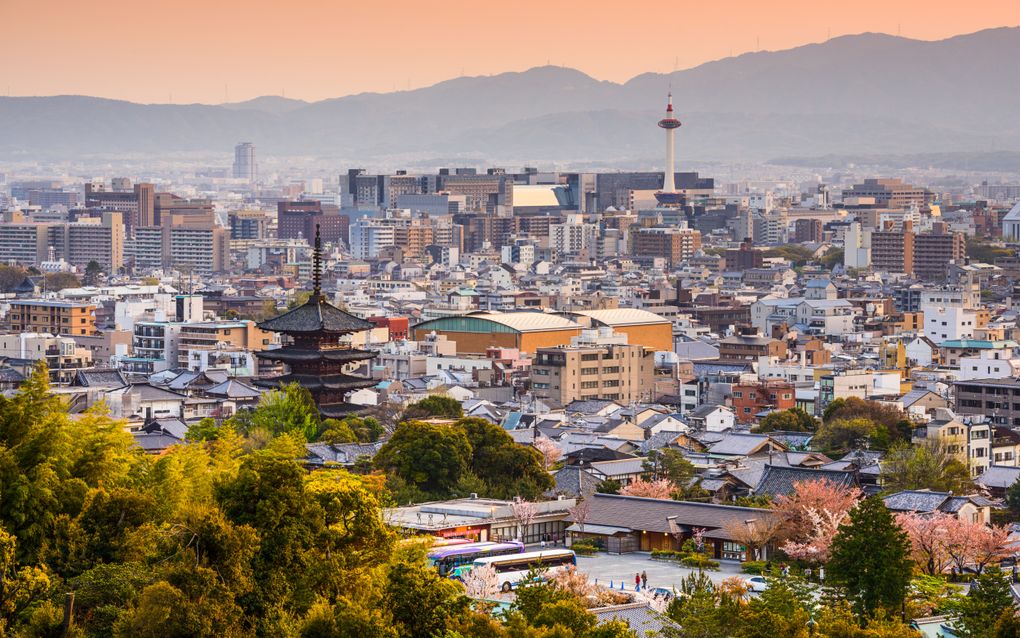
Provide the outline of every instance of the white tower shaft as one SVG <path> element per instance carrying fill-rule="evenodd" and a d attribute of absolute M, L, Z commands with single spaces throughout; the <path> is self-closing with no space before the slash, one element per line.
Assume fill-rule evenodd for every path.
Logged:
<path fill-rule="evenodd" d="M 670 128 L 665 130 L 666 134 L 666 161 L 663 188 L 663 192 L 668 193 L 672 193 L 676 192 L 674 175 L 675 171 L 675 129 Z"/>

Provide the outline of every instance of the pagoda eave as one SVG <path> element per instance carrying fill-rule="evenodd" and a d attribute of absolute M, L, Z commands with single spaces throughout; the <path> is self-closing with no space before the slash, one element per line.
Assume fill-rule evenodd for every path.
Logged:
<path fill-rule="evenodd" d="M 322 350 L 311 350 L 286 346 L 276 349 L 263 351 L 256 353 L 257 358 L 272 361 L 278 361 L 286 363 L 297 362 L 313 362 L 320 361 L 343 362 L 353 362 L 369 360 L 377 356 L 375 352 L 366 350 L 354 349 Z"/>
<path fill-rule="evenodd" d="M 320 376 L 299 374 L 287 374 L 281 376 L 259 379 L 254 382 L 258 387 L 278 388 L 295 383 L 313 393 L 322 390 L 351 390 L 372 387 L 378 384 L 377 380 L 356 376 L 343 374 L 325 375 Z"/>

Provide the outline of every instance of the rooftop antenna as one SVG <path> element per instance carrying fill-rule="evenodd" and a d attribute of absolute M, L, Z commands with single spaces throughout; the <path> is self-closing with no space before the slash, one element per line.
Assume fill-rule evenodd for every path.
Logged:
<path fill-rule="evenodd" d="M 320 225 L 316 223 L 316 229 L 313 253 L 313 299 L 320 302 L 322 298 L 321 289 L 321 244 Z"/>

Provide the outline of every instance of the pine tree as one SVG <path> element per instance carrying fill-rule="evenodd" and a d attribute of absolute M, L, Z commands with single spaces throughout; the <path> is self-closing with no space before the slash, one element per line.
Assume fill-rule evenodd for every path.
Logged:
<path fill-rule="evenodd" d="M 1010 585 L 998 568 L 992 568 L 977 577 L 967 595 L 958 604 L 957 617 L 954 623 L 954 629 L 963 638 L 990 638 L 995 635 L 995 626 L 1005 611 L 1013 609 L 1013 597 L 1010 591 Z"/>
<path fill-rule="evenodd" d="M 860 503 L 849 515 L 849 519 L 841 525 L 832 543 L 831 556 L 827 569 L 830 581 L 845 588 L 855 610 L 860 615 L 873 616 L 876 610 L 900 611 L 909 587 L 912 569 L 909 540 L 879 497 L 871 497 Z"/>

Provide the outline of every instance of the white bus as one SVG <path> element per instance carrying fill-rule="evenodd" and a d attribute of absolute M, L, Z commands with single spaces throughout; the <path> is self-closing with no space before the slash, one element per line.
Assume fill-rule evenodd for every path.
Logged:
<path fill-rule="evenodd" d="M 497 574 L 502 592 L 508 592 L 523 581 L 532 569 L 540 570 L 549 575 L 576 565 L 576 560 L 574 552 L 570 550 L 543 550 L 510 555 L 485 557 L 475 560 L 472 564 L 472 568 L 488 565 L 492 566 Z"/>

